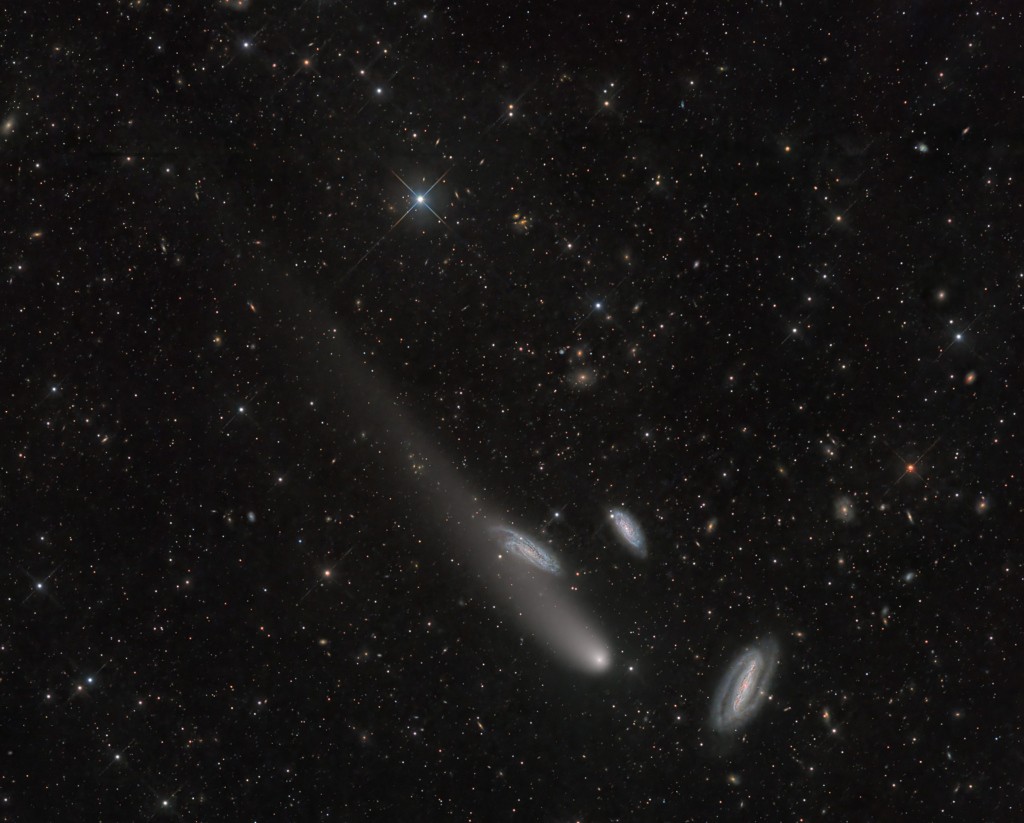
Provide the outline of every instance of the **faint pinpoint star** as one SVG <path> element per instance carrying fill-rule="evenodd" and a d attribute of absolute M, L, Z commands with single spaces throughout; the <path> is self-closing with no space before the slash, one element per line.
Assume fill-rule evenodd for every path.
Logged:
<path fill-rule="evenodd" d="M 507 108 L 505 108 L 492 123 L 483 130 L 482 135 L 490 131 L 503 121 L 507 122 L 514 118 L 516 109 L 520 102 L 531 89 L 536 82 L 536 80 L 511 103 L 507 103 Z"/>
<path fill-rule="evenodd" d="M 607 89 L 602 90 L 602 99 L 597 110 L 586 123 L 584 128 L 588 127 L 601 113 L 612 109 L 612 104 L 622 92 L 623 88 L 613 91 L 616 83 L 612 82 Z"/>
<path fill-rule="evenodd" d="M 121 751 L 115 752 L 106 766 L 100 773 L 101 775 L 105 773 L 114 766 L 121 765 L 125 760 L 124 756 L 133 745 L 135 741 L 133 740 Z"/>

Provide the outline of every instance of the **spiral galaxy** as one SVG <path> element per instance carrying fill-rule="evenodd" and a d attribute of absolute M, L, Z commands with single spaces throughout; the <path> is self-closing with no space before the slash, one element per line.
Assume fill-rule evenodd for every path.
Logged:
<path fill-rule="evenodd" d="M 645 535 L 638 522 L 633 516 L 621 509 L 612 509 L 608 515 L 617 536 L 630 552 L 639 557 L 643 558 L 647 557 L 647 547 Z"/>
<path fill-rule="evenodd" d="M 723 732 L 736 731 L 754 719 L 768 697 L 768 692 L 777 662 L 778 650 L 777 644 L 771 640 L 765 640 L 743 651 L 731 662 L 714 695 L 711 708 L 711 724 L 716 731 Z"/>

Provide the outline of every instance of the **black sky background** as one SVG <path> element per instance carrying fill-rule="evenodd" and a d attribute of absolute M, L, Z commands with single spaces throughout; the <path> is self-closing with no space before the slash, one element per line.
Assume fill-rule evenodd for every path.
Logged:
<path fill-rule="evenodd" d="M 7 10 L 0 38 L 0 182 L 5 208 L 0 505 L 8 584 L 0 646 L 8 732 L 0 776 L 0 812 L 9 820 L 776 820 L 1015 819 L 1020 813 L 1021 446 L 1018 432 L 1022 345 L 1020 13 L 1000 4 L 901 3 L 882 10 L 821 4 L 264 4 L 108 3 Z M 568 669 L 514 621 L 446 542 L 451 513 L 435 500 L 422 452 L 444 453 L 491 512 L 550 542 L 615 652 L 611 670 L 597 677 Z M 743 733 L 723 739 L 707 723 L 715 681 L 742 647 L 771 635 L 782 649 L 770 703 Z M 640 564 L 613 543 L 604 516 L 613 504 L 630 509 L 646 530 L 652 556 Z M 393 403 L 431 439 L 420 445 L 378 410 Z M 394 173 L 429 196 L 440 221 L 413 203 Z M 839 498 L 852 502 L 852 521 L 833 516 Z"/>

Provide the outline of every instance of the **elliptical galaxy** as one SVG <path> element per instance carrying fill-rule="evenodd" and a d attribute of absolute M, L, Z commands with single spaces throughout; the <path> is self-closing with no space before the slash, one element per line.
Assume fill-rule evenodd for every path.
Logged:
<path fill-rule="evenodd" d="M 711 706 L 710 722 L 715 730 L 723 733 L 736 731 L 745 726 L 755 718 L 766 700 L 777 662 L 778 645 L 769 639 L 747 648 L 733 659 L 715 691 Z"/>

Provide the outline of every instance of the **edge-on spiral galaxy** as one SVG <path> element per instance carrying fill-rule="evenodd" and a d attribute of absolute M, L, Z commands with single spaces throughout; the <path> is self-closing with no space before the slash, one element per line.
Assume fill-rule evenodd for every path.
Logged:
<path fill-rule="evenodd" d="M 508 554 L 521 558 L 537 568 L 554 575 L 560 574 L 561 570 L 560 564 L 556 557 L 532 539 L 504 526 L 494 526 L 491 532 L 498 537 L 501 546 Z"/>

